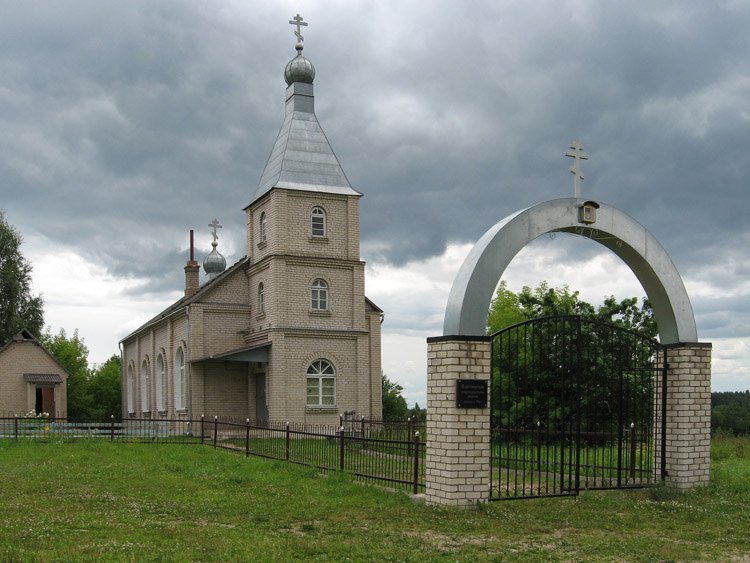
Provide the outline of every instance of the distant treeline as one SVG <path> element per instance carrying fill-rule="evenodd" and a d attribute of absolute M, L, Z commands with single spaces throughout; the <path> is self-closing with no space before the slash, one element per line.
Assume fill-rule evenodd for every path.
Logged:
<path fill-rule="evenodd" d="M 735 392 L 713 392 L 711 401 L 712 407 L 712 433 L 718 432 L 740 436 L 741 435 L 745 436 L 750 435 L 750 390 Z"/>

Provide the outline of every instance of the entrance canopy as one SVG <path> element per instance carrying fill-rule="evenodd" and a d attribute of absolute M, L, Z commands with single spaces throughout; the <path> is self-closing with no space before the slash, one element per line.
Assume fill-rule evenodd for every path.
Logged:
<path fill-rule="evenodd" d="M 697 342 L 697 331 L 692 307 L 681 278 L 668 254 L 655 238 L 642 225 L 620 210 L 599 201 L 594 220 L 582 220 L 578 210 L 584 205 L 592 203 L 579 198 L 564 198 L 541 203 L 511 215 L 496 224 L 483 235 L 466 258 L 455 279 L 448 300 L 444 322 L 443 335 L 485 335 L 487 314 L 496 287 L 504 271 L 519 251 L 536 238 L 546 233 L 566 232 L 589 238 L 611 250 L 628 265 L 642 285 L 652 305 L 657 323 L 661 343 Z"/>
<path fill-rule="evenodd" d="M 223 353 L 209 356 L 196 360 L 193 363 L 212 361 L 243 362 L 247 363 L 252 362 L 258 362 L 267 363 L 269 360 L 269 354 L 270 344 L 263 344 L 265 345 L 244 348 Z"/>

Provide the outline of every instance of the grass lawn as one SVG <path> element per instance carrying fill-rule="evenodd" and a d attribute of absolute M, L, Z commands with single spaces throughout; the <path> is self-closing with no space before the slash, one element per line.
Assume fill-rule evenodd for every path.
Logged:
<path fill-rule="evenodd" d="M 324 476 L 313 470 L 196 445 L 153 445 L 84 441 L 73 443 L 0 442 L 0 561 L 105 560 L 387 560 L 689 560 L 693 559 L 750 560 L 750 439 L 722 439 L 713 444 L 711 486 L 679 495 L 662 489 L 584 493 L 576 499 L 567 498 L 496 502 L 471 510 L 435 508 L 414 503 L 405 495 L 357 483 L 338 473 Z"/>

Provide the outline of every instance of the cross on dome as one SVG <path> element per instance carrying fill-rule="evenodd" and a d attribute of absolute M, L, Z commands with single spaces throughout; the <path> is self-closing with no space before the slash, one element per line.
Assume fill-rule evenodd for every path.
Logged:
<path fill-rule="evenodd" d="M 212 228 L 213 241 L 215 242 L 218 240 L 217 229 L 222 228 L 223 228 L 223 226 L 219 224 L 218 218 L 214 218 L 212 222 L 207 225 Z"/>
<path fill-rule="evenodd" d="M 303 21 L 303 16 L 302 18 L 298 13 L 293 19 L 289 21 L 289 24 L 296 26 L 296 30 L 294 32 L 297 39 L 300 44 L 305 40 L 301 34 L 301 26 L 308 26 L 308 23 Z"/>
<path fill-rule="evenodd" d="M 568 150 L 566 151 L 565 156 L 574 158 L 574 162 L 569 171 L 574 175 L 574 198 L 580 198 L 581 182 L 585 177 L 581 169 L 580 160 L 588 160 L 589 156 L 587 153 L 583 152 L 583 146 L 581 142 L 577 140 L 571 142 Z"/>

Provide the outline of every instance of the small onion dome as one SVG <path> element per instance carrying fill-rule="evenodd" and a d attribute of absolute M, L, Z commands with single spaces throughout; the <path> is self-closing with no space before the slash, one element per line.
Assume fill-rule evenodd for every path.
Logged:
<path fill-rule="evenodd" d="M 224 271 L 226 268 L 226 259 L 217 250 L 218 242 L 214 241 L 212 242 L 213 250 L 204 258 L 203 265 L 204 270 L 207 275 L 212 278 Z"/>
<path fill-rule="evenodd" d="M 302 55 L 302 45 L 298 44 L 296 48 L 299 54 L 287 64 L 284 73 L 284 77 L 287 85 L 297 82 L 312 84 L 315 76 L 315 69 L 311 62 Z"/>

